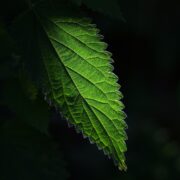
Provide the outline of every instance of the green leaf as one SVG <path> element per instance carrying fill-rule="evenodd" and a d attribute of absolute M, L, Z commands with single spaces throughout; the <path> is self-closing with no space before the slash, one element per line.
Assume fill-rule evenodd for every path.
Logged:
<path fill-rule="evenodd" d="M 92 24 L 89 19 L 70 17 L 55 16 L 54 14 L 48 15 L 48 10 L 46 9 L 36 8 L 36 14 L 42 26 L 43 31 L 39 31 L 39 43 L 43 61 L 46 71 L 48 77 L 46 91 L 46 96 L 62 113 L 69 122 L 82 132 L 84 136 L 89 138 L 90 142 L 97 144 L 100 149 L 103 149 L 104 153 L 113 158 L 120 168 L 126 170 L 124 153 L 126 150 L 126 146 L 125 141 L 127 137 L 125 132 L 126 124 L 124 121 L 125 115 L 122 110 L 124 106 L 120 100 L 123 96 L 119 91 L 120 85 L 117 83 L 118 79 L 112 72 L 111 58 L 111 54 L 105 50 L 108 45 L 100 40 L 103 38 L 98 34 L 99 30 Z"/>

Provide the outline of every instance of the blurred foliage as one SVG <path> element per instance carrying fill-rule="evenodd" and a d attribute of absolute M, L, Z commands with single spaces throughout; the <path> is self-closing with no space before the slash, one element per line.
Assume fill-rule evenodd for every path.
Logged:
<path fill-rule="evenodd" d="M 19 180 L 30 180 L 35 179 L 33 180 L 43 179 L 47 180 L 51 179 L 54 180 L 58 179 L 62 180 L 67 179 L 68 175 L 67 171 L 65 169 L 65 164 L 60 153 L 57 149 L 56 145 L 52 141 L 51 139 L 21 122 L 13 119 L 14 120 L 9 120 L 0 127 L 1 131 L 0 132 L 0 160 L 1 158 L 0 165 L 1 169 L 0 178 L 2 180 L 12 179 Z"/>
<path fill-rule="evenodd" d="M 116 18 L 120 20 L 123 20 L 124 22 L 124 18 L 121 13 L 120 6 L 118 0 L 110 0 L 112 1 L 108 0 L 70 0 L 78 4 L 79 5 L 83 5 L 83 4 L 87 6 L 89 8 L 95 11 L 102 13 L 111 17 Z"/>
<path fill-rule="evenodd" d="M 43 100 L 43 99 L 38 96 L 36 100 L 33 99 L 35 98 L 34 94 L 36 94 L 36 90 L 34 93 L 34 85 L 33 88 L 28 86 L 26 88 L 24 92 L 24 87 L 22 87 L 22 83 L 18 82 L 18 79 L 13 79 L 11 80 L 7 80 L 3 83 L 3 87 L 1 90 L 1 100 L 0 104 L 5 106 L 9 108 L 11 111 L 15 113 L 18 118 L 27 123 L 41 132 L 44 133 L 48 134 L 49 115 L 48 106 Z M 24 82 L 23 86 L 27 85 L 26 84 L 26 81 L 22 81 Z"/>
<path fill-rule="evenodd" d="M 2 23 L 0 23 L 0 47 L 1 51 L 0 56 L 0 79 L 5 79 L 10 77 L 17 76 L 14 74 L 17 69 L 19 59 L 15 55 L 14 53 L 17 51 L 15 44 L 13 40 L 7 31 L 7 30 L 4 24 Z"/>

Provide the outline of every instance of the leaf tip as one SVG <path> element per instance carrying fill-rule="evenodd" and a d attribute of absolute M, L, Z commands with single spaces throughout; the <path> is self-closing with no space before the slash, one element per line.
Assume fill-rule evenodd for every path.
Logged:
<path fill-rule="evenodd" d="M 124 170 L 126 173 L 127 169 L 127 166 L 124 160 L 123 160 L 118 164 L 118 168 L 121 172 L 122 171 Z"/>

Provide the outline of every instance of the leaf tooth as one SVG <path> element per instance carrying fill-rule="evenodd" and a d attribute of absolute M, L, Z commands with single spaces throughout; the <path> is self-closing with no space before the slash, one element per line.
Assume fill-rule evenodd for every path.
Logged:
<path fill-rule="evenodd" d="M 95 28 L 98 26 L 95 24 L 91 24 L 92 27 Z"/>
<path fill-rule="evenodd" d="M 95 143 L 89 136 L 88 139 L 90 143 L 91 144 L 95 144 Z"/>
<path fill-rule="evenodd" d="M 52 100 L 48 99 L 47 101 L 48 101 L 49 106 L 52 106 Z"/>
<path fill-rule="evenodd" d="M 48 106 L 52 106 L 52 101 L 47 94 L 44 95 L 44 100 L 50 105 Z"/>
<path fill-rule="evenodd" d="M 103 152 L 105 155 L 109 155 L 109 154 L 108 150 L 104 149 L 103 148 Z"/>
<path fill-rule="evenodd" d="M 124 160 L 123 160 L 118 164 L 118 168 L 121 172 L 122 170 L 127 171 L 127 167 Z"/>
<path fill-rule="evenodd" d="M 110 59 L 110 63 L 113 64 L 114 62 L 114 61 L 111 57 Z"/>
<path fill-rule="evenodd" d="M 104 53 L 110 57 L 112 56 L 112 53 L 108 51 L 104 51 Z"/>
<path fill-rule="evenodd" d="M 47 100 L 47 96 L 45 94 L 44 99 L 46 102 Z"/>
<path fill-rule="evenodd" d="M 98 39 L 103 40 L 104 38 L 104 36 L 100 34 L 97 34 L 97 38 L 100 38 Z"/>
<path fill-rule="evenodd" d="M 94 32 L 96 32 L 96 35 L 100 33 L 100 29 L 96 28 L 93 28 Z"/>
<path fill-rule="evenodd" d="M 114 71 L 114 66 L 111 64 L 109 64 L 109 71 Z"/>
<path fill-rule="evenodd" d="M 70 123 L 70 122 L 67 118 L 67 123 L 69 128 L 74 127 L 74 125 Z"/>
<path fill-rule="evenodd" d="M 82 131 L 82 135 L 85 140 L 87 137 Z"/>
<path fill-rule="evenodd" d="M 80 129 L 78 129 L 75 125 L 75 129 L 76 133 L 80 134 L 81 133 Z"/>
<path fill-rule="evenodd" d="M 102 146 L 101 148 L 98 144 L 97 146 L 98 150 L 102 150 Z"/>

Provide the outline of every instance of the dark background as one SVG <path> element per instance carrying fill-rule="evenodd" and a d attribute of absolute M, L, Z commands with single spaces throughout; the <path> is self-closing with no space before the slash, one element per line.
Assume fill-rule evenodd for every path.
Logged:
<path fill-rule="evenodd" d="M 126 154 L 128 168 L 128 172 L 121 172 L 114 166 L 113 161 L 104 156 L 103 152 L 98 150 L 96 146 L 89 143 L 87 139 L 83 139 L 82 134 L 77 134 L 74 128 L 69 128 L 66 121 L 62 119 L 55 109 L 47 107 L 42 101 L 42 97 L 38 94 L 38 107 L 45 106 L 45 110 L 49 112 L 47 116 L 50 120 L 49 126 L 50 140 L 58 146 L 58 152 L 62 154 L 68 176 L 68 179 L 77 180 L 85 179 L 89 180 L 94 179 L 115 180 L 119 179 L 126 180 L 172 180 L 178 180 L 180 176 L 180 130 L 179 126 L 180 116 L 180 61 L 180 29 L 179 22 L 180 14 L 178 1 L 171 1 L 167 2 L 160 0 L 142 1 L 144 0 L 119 0 L 119 2 L 125 22 L 107 16 L 89 9 L 83 5 L 80 7 L 92 17 L 109 45 L 108 50 L 113 53 L 115 72 L 118 75 L 121 86 L 121 90 L 124 95 L 123 102 L 126 106 L 125 111 L 128 116 L 126 120 L 128 127 L 127 133 L 129 138 L 127 142 L 128 150 Z M 22 119 L 27 115 L 22 106 L 27 104 L 23 102 L 18 104 L 17 100 L 11 101 L 13 97 L 9 97 L 10 106 L 2 103 L 0 111 L 2 119 L 1 125 L 7 120 L 14 121 L 19 114 L 23 114 Z M 1 11 L 1 16 L 2 22 L 8 26 L 12 16 L 17 13 L 14 9 L 14 5 L 10 6 L 4 2 L 4 7 L 9 8 L 9 12 L 4 15 L 7 8 Z M 1 85 L 7 88 L 11 89 L 12 93 L 19 92 L 16 88 L 8 86 L 13 84 L 11 78 L 1 79 Z M 0 165 L 4 166 L 4 161 L 13 163 L 14 156 L 17 154 L 12 155 L 14 151 L 3 154 L 6 150 L 1 152 L 2 157 L 10 157 L 4 159 Z M 7 168 L 2 169 L 1 175 L 6 171 L 6 175 L 1 176 L 5 179 L 15 179 L 14 174 L 10 175 L 14 167 L 10 168 L 7 164 Z M 55 179 L 63 179 L 64 173 L 60 169 L 55 172 L 59 175 Z M 27 174 L 32 174 L 33 170 L 28 172 L 27 167 L 27 171 L 20 179 L 27 179 Z M 40 175 L 41 170 L 37 170 L 35 177 L 43 178 Z M 54 168 L 60 167 L 52 161 Z M 49 157 L 48 152 L 49 148 L 45 147 L 48 153 L 44 155 Z M 43 121 L 43 117 L 40 115 L 37 117 Z M 54 179 L 50 175 L 47 179 Z M 22 95 L 20 92 L 19 96 L 21 100 Z M 34 154 L 30 160 L 36 157 Z M 24 163 L 30 161 L 26 160 L 22 161 Z M 32 108 L 32 112 L 37 111 Z M 23 169 L 22 165 L 18 166 Z M 17 106 L 21 107 L 18 110 Z"/>

